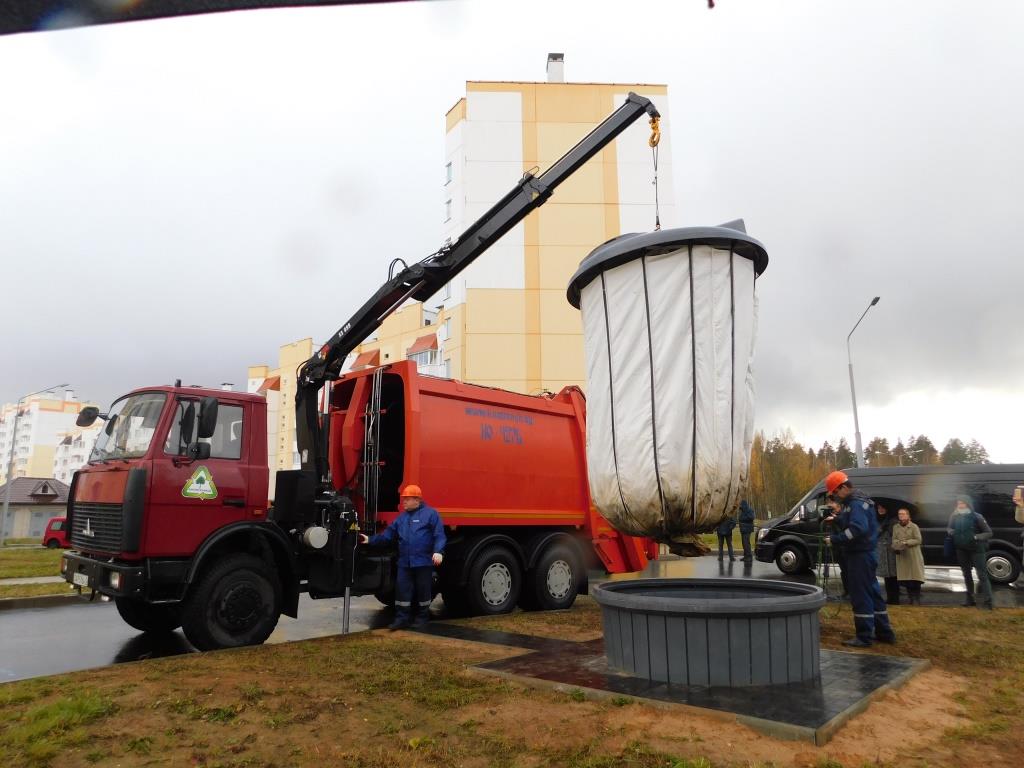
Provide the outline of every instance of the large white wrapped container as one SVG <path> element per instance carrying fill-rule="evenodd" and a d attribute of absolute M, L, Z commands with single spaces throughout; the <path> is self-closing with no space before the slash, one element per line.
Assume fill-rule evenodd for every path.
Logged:
<path fill-rule="evenodd" d="M 754 405 L 753 359 L 756 322 L 756 277 L 766 269 L 768 258 L 763 245 L 746 234 L 741 220 L 718 227 L 686 228 L 620 236 L 599 247 L 584 260 L 569 284 L 568 301 L 582 310 L 587 371 L 587 454 L 590 489 L 596 508 L 619 531 L 672 543 L 689 541 L 694 534 L 712 530 L 736 508 L 745 488 L 753 429 Z"/>

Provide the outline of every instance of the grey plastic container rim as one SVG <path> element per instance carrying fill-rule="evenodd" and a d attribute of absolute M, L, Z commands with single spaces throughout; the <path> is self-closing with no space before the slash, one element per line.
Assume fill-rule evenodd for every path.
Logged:
<path fill-rule="evenodd" d="M 824 591 L 813 585 L 771 580 L 735 578 L 678 578 L 674 579 L 643 579 L 606 582 L 591 587 L 591 596 L 600 605 L 621 610 L 672 615 L 705 616 L 720 618 L 736 617 L 751 618 L 781 615 L 795 615 L 817 612 L 826 602 Z M 742 598 L 700 597 L 699 590 L 705 587 L 719 591 L 732 589 L 762 592 L 763 596 Z M 664 590 L 678 587 L 696 587 L 695 595 L 689 596 L 659 596 L 635 593 L 646 590 Z"/>
<path fill-rule="evenodd" d="M 768 255 L 762 243 L 746 234 L 743 220 L 738 220 L 719 226 L 676 228 L 644 233 L 625 234 L 608 241 L 594 249 L 582 262 L 570 281 L 567 292 L 567 299 L 574 307 L 579 308 L 581 291 L 599 273 L 646 255 L 655 255 L 676 250 L 685 245 L 709 245 L 719 248 L 728 248 L 738 255 L 754 261 L 755 275 L 759 276 L 767 269 Z"/>

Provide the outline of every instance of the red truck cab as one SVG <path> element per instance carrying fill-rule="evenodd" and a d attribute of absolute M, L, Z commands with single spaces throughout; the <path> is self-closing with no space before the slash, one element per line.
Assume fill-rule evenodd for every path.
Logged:
<path fill-rule="evenodd" d="M 75 474 L 70 488 L 67 518 L 70 543 L 76 551 L 65 555 L 62 567 L 68 582 L 112 596 L 156 601 L 180 599 L 190 561 L 214 533 L 241 522 L 265 519 L 268 487 L 265 400 L 257 395 L 191 387 L 159 386 L 136 390 L 114 402 L 86 466 Z M 210 437 L 200 437 L 202 411 L 207 399 L 217 402 Z"/>
<path fill-rule="evenodd" d="M 67 538 L 66 517 L 56 517 L 50 519 L 46 527 L 42 540 L 42 545 L 50 549 L 59 548 L 67 548 L 70 546 Z"/>

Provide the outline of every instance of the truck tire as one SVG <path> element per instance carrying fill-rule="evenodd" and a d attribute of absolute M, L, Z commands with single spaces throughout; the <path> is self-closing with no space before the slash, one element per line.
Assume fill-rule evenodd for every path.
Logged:
<path fill-rule="evenodd" d="M 59 542 L 56 538 L 52 538 L 47 541 L 45 546 L 50 549 L 58 548 L 60 546 Z"/>
<path fill-rule="evenodd" d="M 986 559 L 986 569 L 990 578 L 993 583 L 1004 585 L 1013 584 L 1021 575 L 1021 564 L 1015 556 L 1005 551 L 997 549 L 988 551 Z"/>
<path fill-rule="evenodd" d="M 466 598 L 472 612 L 481 615 L 493 615 L 512 612 L 517 604 L 522 587 L 522 570 L 514 554 L 504 546 L 494 545 L 485 548 L 474 560 L 469 573 Z"/>
<path fill-rule="evenodd" d="M 807 555 L 803 548 L 796 544 L 788 543 L 781 546 L 776 554 L 775 561 L 777 566 L 783 573 L 792 575 L 804 572 L 809 568 L 809 563 Z"/>
<path fill-rule="evenodd" d="M 117 610 L 123 620 L 130 626 L 142 632 L 161 633 L 167 633 L 172 632 L 181 626 L 181 606 L 177 604 L 153 604 L 125 597 L 118 597 L 114 599 Z"/>
<path fill-rule="evenodd" d="M 233 554 L 219 561 L 203 574 L 186 602 L 182 617 L 182 626 L 186 637 L 199 651 L 262 644 L 276 627 L 280 615 L 281 589 L 275 574 L 267 563 L 258 557 L 246 554 Z"/>
<path fill-rule="evenodd" d="M 558 610 L 571 608 L 578 594 L 583 575 L 578 555 L 571 546 L 563 542 L 554 542 L 544 549 L 534 568 L 528 572 L 520 604 L 526 610 Z"/>

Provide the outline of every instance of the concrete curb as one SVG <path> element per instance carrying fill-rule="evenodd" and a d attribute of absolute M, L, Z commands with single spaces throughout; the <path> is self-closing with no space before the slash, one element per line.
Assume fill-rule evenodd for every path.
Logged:
<path fill-rule="evenodd" d="M 76 593 L 64 595 L 47 595 L 17 598 L 8 598 L 0 599 L 0 611 L 33 608 L 39 608 L 58 607 L 76 602 L 87 604 L 91 601 L 81 599 Z M 101 603 L 98 599 L 95 603 Z"/>

